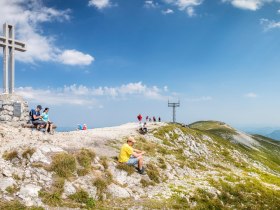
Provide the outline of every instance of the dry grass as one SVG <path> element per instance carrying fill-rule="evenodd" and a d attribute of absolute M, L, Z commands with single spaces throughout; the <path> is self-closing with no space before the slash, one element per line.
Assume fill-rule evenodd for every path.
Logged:
<path fill-rule="evenodd" d="M 22 157 L 26 159 L 28 159 L 34 154 L 36 150 L 33 148 L 28 148 L 22 153 Z"/>
<path fill-rule="evenodd" d="M 3 159 L 5 159 L 6 161 L 10 160 L 9 161 L 13 160 L 13 159 L 18 157 L 18 152 L 16 150 L 12 150 L 14 151 L 8 152 L 9 151 L 4 152 L 3 157 L 2 155 Z"/>
<path fill-rule="evenodd" d="M 76 170 L 76 161 L 74 156 L 70 154 L 64 153 L 58 153 L 52 157 L 52 161 L 53 159 L 50 169 L 55 172 L 56 172 L 57 175 L 64 178 L 67 178 L 73 175 L 73 174 Z"/>

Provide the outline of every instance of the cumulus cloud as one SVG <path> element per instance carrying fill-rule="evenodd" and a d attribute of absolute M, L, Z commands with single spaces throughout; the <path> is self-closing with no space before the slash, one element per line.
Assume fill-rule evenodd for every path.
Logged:
<path fill-rule="evenodd" d="M 265 31 L 268 31 L 276 28 L 280 28 L 280 21 L 278 22 L 274 20 L 271 20 L 265 19 L 264 18 L 260 20 L 260 24 L 263 26 Z"/>
<path fill-rule="evenodd" d="M 110 0 L 90 0 L 88 3 L 89 6 L 93 6 L 100 10 L 107 8 L 111 6 L 111 4 Z"/>
<path fill-rule="evenodd" d="M 144 3 L 144 7 L 149 9 L 150 8 L 157 8 L 159 6 L 157 2 L 155 2 L 152 0 L 146 0 Z"/>
<path fill-rule="evenodd" d="M 74 50 L 65 50 L 59 57 L 60 62 L 64 63 L 62 64 L 75 65 L 89 65 L 94 61 L 94 57 L 88 54 L 85 54 L 81 52 Z"/>
<path fill-rule="evenodd" d="M 40 103 L 56 105 L 68 104 L 71 105 L 96 105 L 100 106 L 99 101 L 105 98 L 108 99 L 119 99 L 117 100 L 127 99 L 127 97 L 137 97 L 146 98 L 154 100 L 166 100 L 168 97 L 163 94 L 167 92 L 165 87 L 161 88 L 154 86 L 148 86 L 140 82 L 135 83 L 131 83 L 120 85 L 122 86 L 110 87 L 105 86 L 103 87 L 89 87 L 82 85 L 78 85 L 74 84 L 69 86 L 65 86 L 62 88 L 50 89 L 52 88 L 44 89 L 38 89 L 30 87 L 21 87 L 16 89 L 16 93 L 22 96 L 29 101 L 35 103 Z"/>
<path fill-rule="evenodd" d="M 275 1 L 275 2 L 279 2 L 279 0 L 223 0 L 223 2 L 228 2 L 232 4 L 235 7 L 240 9 L 249 10 L 255 11 L 261 8 L 265 3 L 269 3 Z"/>
<path fill-rule="evenodd" d="M 256 98 L 259 96 L 255 93 L 251 92 L 244 95 L 246 98 Z"/>
<path fill-rule="evenodd" d="M 163 10 L 162 9 L 162 14 L 166 15 L 171 14 L 175 13 L 174 12 L 173 10 L 168 8 L 169 9 Z"/>
<path fill-rule="evenodd" d="M 61 22 L 70 20 L 70 10 L 57 10 L 57 9 L 45 6 L 41 0 L 0 0 L 0 25 L 7 22 L 16 26 L 16 38 L 25 42 L 27 46 L 27 51 L 23 53 L 17 53 L 16 59 L 28 63 L 34 63 L 37 61 L 53 61 L 58 62 L 61 61 L 57 59 L 63 51 L 56 46 L 54 36 L 48 35 L 44 35 L 41 25 L 43 23 L 56 21 Z"/>
<path fill-rule="evenodd" d="M 179 10 L 184 11 L 191 17 L 195 15 L 195 10 L 194 8 L 202 4 L 203 2 L 203 0 L 164 0 L 166 3 L 177 7 Z"/>

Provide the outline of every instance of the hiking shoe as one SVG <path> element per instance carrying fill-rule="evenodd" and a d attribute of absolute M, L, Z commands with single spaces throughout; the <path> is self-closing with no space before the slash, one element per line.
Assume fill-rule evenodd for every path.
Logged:
<path fill-rule="evenodd" d="M 143 175 L 145 171 L 144 167 L 142 167 L 141 171 L 139 168 L 138 170 L 139 174 L 142 174 Z"/>

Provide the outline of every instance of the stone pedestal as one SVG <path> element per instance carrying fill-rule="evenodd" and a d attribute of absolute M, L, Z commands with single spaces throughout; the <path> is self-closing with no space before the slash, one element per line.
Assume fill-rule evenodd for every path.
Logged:
<path fill-rule="evenodd" d="M 0 122 L 9 123 L 7 124 L 16 125 L 21 125 L 22 123 L 26 123 L 29 119 L 29 111 L 28 104 L 21 96 L 14 94 L 0 94 Z"/>

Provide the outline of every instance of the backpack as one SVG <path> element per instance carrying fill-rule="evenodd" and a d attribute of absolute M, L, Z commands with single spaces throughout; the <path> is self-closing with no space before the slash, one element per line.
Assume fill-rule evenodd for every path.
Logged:
<path fill-rule="evenodd" d="M 29 113 L 29 121 L 33 121 L 33 114 L 32 116 L 33 111 L 36 111 L 33 109 L 31 109 Z"/>

